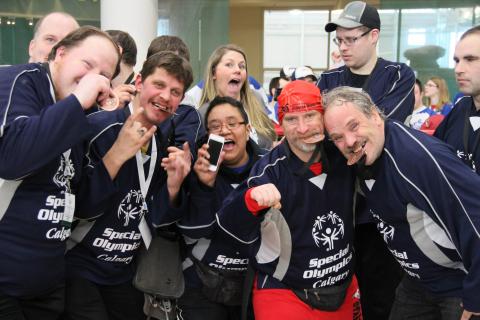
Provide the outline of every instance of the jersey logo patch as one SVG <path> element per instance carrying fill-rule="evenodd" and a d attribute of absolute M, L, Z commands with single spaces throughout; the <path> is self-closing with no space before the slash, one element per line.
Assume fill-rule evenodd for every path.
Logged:
<path fill-rule="evenodd" d="M 333 250 L 335 241 L 343 238 L 344 234 L 344 222 L 337 214 L 331 211 L 329 213 L 321 216 L 317 216 L 312 229 L 312 236 L 315 242 L 318 247 L 325 246 L 327 251 Z"/>
<path fill-rule="evenodd" d="M 55 174 L 53 178 L 53 182 L 60 188 L 66 188 L 67 191 L 70 191 L 70 180 L 74 177 L 75 171 L 72 160 L 68 157 L 67 159 L 63 153 L 60 158 L 60 165 Z"/>
<path fill-rule="evenodd" d="M 393 239 L 395 231 L 394 227 L 388 224 L 383 220 L 376 214 L 375 214 L 370 210 L 377 222 L 377 228 L 382 236 L 384 241 L 387 243 Z"/>
<path fill-rule="evenodd" d="M 118 218 L 123 221 L 123 226 L 128 226 L 131 220 L 136 220 L 140 221 L 143 216 L 143 205 L 144 201 L 143 196 L 139 190 L 131 190 L 124 198 L 121 202 L 118 208 L 117 215 Z"/>
<path fill-rule="evenodd" d="M 458 158 L 459 158 L 468 165 L 472 168 L 473 172 L 476 172 L 476 167 L 475 162 L 473 158 L 473 154 L 471 153 L 465 153 L 465 152 L 461 150 L 457 150 L 456 153 Z"/>

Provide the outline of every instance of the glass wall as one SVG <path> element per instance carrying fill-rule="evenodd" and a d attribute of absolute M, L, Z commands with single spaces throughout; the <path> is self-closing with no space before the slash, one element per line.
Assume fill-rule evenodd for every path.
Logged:
<path fill-rule="evenodd" d="M 286 65 L 295 66 L 307 65 L 318 71 L 326 69 L 329 63 L 328 58 L 329 46 L 324 44 L 328 43 L 328 35 L 324 30 L 323 26 L 329 21 L 329 11 L 317 11 L 289 10 L 279 11 L 265 11 L 264 16 L 264 83 L 268 84 L 272 77 L 278 76 L 278 70 Z"/>
<path fill-rule="evenodd" d="M 432 75 L 440 76 L 446 79 L 452 95 L 456 92 L 456 88 L 453 70 L 454 64 L 452 59 L 456 43 L 463 32 L 480 22 L 480 6 L 467 6 L 456 8 L 389 9 L 380 9 L 379 13 L 382 22 L 380 40 L 378 46 L 378 55 L 388 60 L 404 62 L 412 67 L 420 80 L 425 81 Z M 327 22 L 337 18 L 342 10 L 306 11 L 302 10 L 278 11 L 264 11 L 264 86 L 267 87 L 271 78 L 278 75 L 281 68 L 286 65 L 296 66 L 307 65 L 313 66 L 318 72 L 328 69 L 331 64 L 329 57 L 331 52 L 337 49 L 332 40 L 335 33 L 329 35 L 324 31 L 324 27 Z"/>
<path fill-rule="evenodd" d="M 80 25 L 89 25 L 100 26 L 100 1 L 85 0 L 81 1 L 65 0 L 44 0 L 40 1 L 28 0 L 0 0 L 0 65 L 26 63 L 28 60 L 28 46 L 33 34 L 33 27 L 40 17 L 52 11 L 61 11 L 66 12 L 72 15 L 76 18 Z"/>
<path fill-rule="evenodd" d="M 229 42 L 229 0 L 159 0 L 159 6 L 158 35 L 175 35 L 180 37 L 186 42 L 190 49 L 191 61 L 196 81 L 203 77 L 204 67 L 212 51 L 218 46 Z M 42 16 L 52 11 L 63 11 L 71 14 L 78 20 L 81 25 L 92 25 L 100 27 L 100 0 L 0 0 L 0 65 L 24 63 L 28 61 L 28 46 L 33 34 L 34 23 Z M 145 57 L 138 57 L 139 60 Z"/>
<path fill-rule="evenodd" d="M 229 0 L 205 0 L 201 1 L 183 0 L 161 0 L 159 3 L 159 31 L 158 35 L 173 35 L 178 36 L 184 40 L 190 49 L 191 60 L 195 81 L 203 78 L 204 68 L 210 55 L 217 46 L 229 43 Z"/>

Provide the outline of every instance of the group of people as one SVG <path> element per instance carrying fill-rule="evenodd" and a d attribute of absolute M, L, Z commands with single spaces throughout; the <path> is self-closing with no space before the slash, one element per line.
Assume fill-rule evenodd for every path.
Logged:
<path fill-rule="evenodd" d="M 30 63 L 0 68 L 0 312 L 0 319 L 144 319 L 148 297 L 132 284 L 141 250 L 147 250 L 164 229 L 180 235 L 184 290 L 171 309 L 155 316 L 183 319 L 395 319 L 473 319 L 480 314 L 480 254 L 480 197 L 477 159 L 480 98 L 480 26 L 464 32 L 455 49 L 455 75 L 462 97 L 438 111 L 446 116 L 431 137 L 417 130 L 430 115 L 418 101 L 423 88 L 407 65 L 376 56 L 381 24 L 377 9 L 359 0 L 347 4 L 338 18 L 325 25 L 326 32 L 335 32 L 334 41 L 345 64 L 316 76 L 306 67 L 285 71 L 273 88 L 277 107 L 268 107 L 268 99 L 248 73 L 246 54 L 234 44 L 219 46 L 209 57 L 203 81 L 190 89 L 193 79 L 188 48 L 179 37 L 163 36 L 153 39 L 140 72 L 135 74 L 136 44 L 127 32 L 78 25 L 74 18 L 64 13 L 52 13 L 39 20 L 29 47 Z M 431 105 L 445 104 L 441 81 L 432 77 L 424 86 Z M 216 171 L 211 169 L 208 136 L 221 135 L 224 141 Z"/>

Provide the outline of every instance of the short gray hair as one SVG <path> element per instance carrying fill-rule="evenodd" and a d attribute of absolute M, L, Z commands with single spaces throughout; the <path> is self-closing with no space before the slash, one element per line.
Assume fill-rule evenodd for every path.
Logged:
<path fill-rule="evenodd" d="M 341 105 L 346 102 L 349 102 L 353 104 L 369 119 L 376 111 L 382 119 L 385 119 L 383 112 L 376 106 L 369 95 L 364 91 L 357 88 L 350 87 L 346 86 L 343 86 L 332 89 L 323 95 L 323 104 L 326 111 L 332 105 Z"/>

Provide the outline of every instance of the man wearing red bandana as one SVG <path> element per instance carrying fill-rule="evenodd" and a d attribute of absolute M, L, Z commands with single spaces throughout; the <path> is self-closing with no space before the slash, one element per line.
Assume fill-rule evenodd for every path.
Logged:
<path fill-rule="evenodd" d="M 256 273 L 253 288 L 253 305 L 256 320 L 285 319 L 297 320 L 310 319 L 327 319 L 342 320 L 361 319 L 358 286 L 353 273 L 353 219 L 352 215 L 354 186 L 354 174 L 330 142 L 325 141 L 322 100 L 319 89 L 313 84 L 303 81 L 293 81 L 284 87 L 278 99 L 278 118 L 285 134 L 285 140 L 260 159 L 252 169 L 249 179 L 237 188 L 225 202 L 217 217 L 219 227 L 237 241 L 250 244 L 250 264 Z"/>

